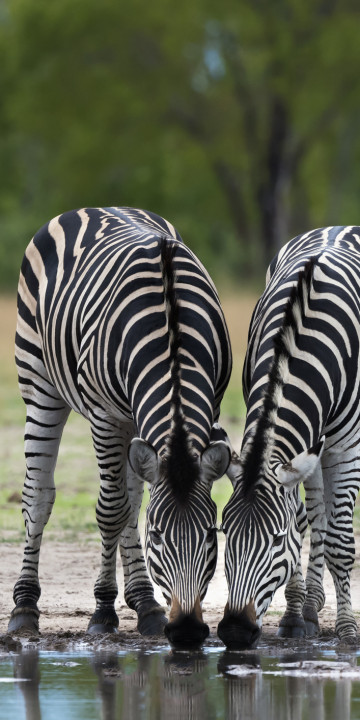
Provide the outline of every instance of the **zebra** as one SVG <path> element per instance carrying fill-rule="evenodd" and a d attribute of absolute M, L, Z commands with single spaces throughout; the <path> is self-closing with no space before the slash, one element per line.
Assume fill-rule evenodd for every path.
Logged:
<path fill-rule="evenodd" d="M 355 550 L 352 522 L 354 506 L 360 483 L 359 435 L 360 431 L 360 226 L 341 226 L 316 229 L 294 238 L 280 250 L 268 269 L 265 290 L 255 307 L 249 329 L 248 345 L 243 371 L 243 385 L 247 411 L 240 459 L 234 455 L 228 473 L 235 488 L 223 512 L 223 530 L 226 536 L 225 565 L 229 594 L 223 617 L 218 627 L 218 635 L 229 648 L 254 646 L 260 636 L 263 617 L 278 587 L 285 584 L 286 610 L 277 633 L 282 637 L 314 636 L 319 630 L 318 612 L 324 607 L 323 575 L 325 560 L 334 582 L 337 600 L 336 633 L 342 642 L 355 643 L 357 626 L 351 606 L 350 579 Z M 308 520 L 311 530 L 309 560 L 305 583 L 299 555 Z M 305 488 L 306 512 L 299 496 L 299 484 L 302 480 Z"/>
<path fill-rule="evenodd" d="M 229 335 L 215 286 L 203 266 L 170 223 L 153 213 L 135 208 L 82 208 L 59 215 L 40 229 L 27 247 L 21 269 L 18 291 L 18 314 L 16 336 L 16 359 L 21 394 L 26 404 L 25 448 L 26 472 L 22 500 L 26 539 L 21 572 L 14 588 L 14 607 L 9 624 L 9 632 L 38 631 L 40 586 L 38 572 L 39 555 L 44 527 L 50 516 L 55 497 L 54 471 L 62 433 L 71 408 L 89 420 L 101 482 L 95 513 L 102 540 L 100 571 L 94 589 L 96 608 L 87 627 L 90 633 L 117 632 L 119 621 L 114 605 L 118 592 L 116 577 L 116 551 L 119 544 L 123 568 L 125 601 L 137 614 L 137 629 L 144 635 L 165 634 L 173 644 L 201 643 L 210 631 L 203 620 L 201 603 L 215 569 L 217 556 L 216 507 L 211 497 L 212 482 L 224 474 L 230 458 L 227 443 L 211 439 L 212 424 L 218 419 L 221 400 L 230 376 L 232 362 Z M 145 480 L 151 486 L 146 523 L 146 551 L 150 576 L 159 584 L 171 611 L 168 624 L 164 610 L 155 600 L 153 586 L 147 571 L 138 528 L 138 517 Z"/>

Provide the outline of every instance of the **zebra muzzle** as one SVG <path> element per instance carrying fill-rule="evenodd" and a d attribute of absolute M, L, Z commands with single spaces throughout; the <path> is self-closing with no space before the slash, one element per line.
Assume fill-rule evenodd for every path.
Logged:
<path fill-rule="evenodd" d="M 201 606 L 199 597 L 196 599 L 193 610 L 189 613 L 184 613 L 177 598 L 173 597 L 172 605 L 169 616 L 169 621 L 164 630 L 166 636 L 171 644 L 176 647 L 195 647 L 202 644 L 209 634 L 209 627 L 203 622 Z"/>
<path fill-rule="evenodd" d="M 253 601 L 251 601 L 238 613 L 229 611 L 228 605 L 225 607 L 224 616 L 218 626 L 218 636 L 227 647 L 228 649 L 235 650 L 247 649 L 255 646 L 261 634 L 261 629 L 256 623 L 256 613 Z"/>

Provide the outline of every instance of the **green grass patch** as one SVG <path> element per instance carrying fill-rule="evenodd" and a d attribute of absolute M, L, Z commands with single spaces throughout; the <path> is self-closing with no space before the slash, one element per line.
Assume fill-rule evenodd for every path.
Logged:
<path fill-rule="evenodd" d="M 232 486 L 230 480 L 225 476 L 213 484 L 211 495 L 213 499 L 217 506 L 217 520 L 219 526 L 222 520 L 222 512 L 224 507 L 228 501 L 232 493 Z"/>
<path fill-rule="evenodd" d="M 6 373 L 3 369 L 0 373 L 0 428 L 7 427 L 10 425 L 21 427 L 25 421 L 26 412 L 25 411 L 25 405 L 20 395 L 16 381 L 16 377 L 12 374 Z"/>
<path fill-rule="evenodd" d="M 221 408 L 221 416 L 237 422 L 244 419 L 246 414 L 246 409 L 243 397 L 242 388 L 242 377 L 243 357 L 237 354 L 233 359 L 233 368 L 230 380 L 222 401 Z"/>

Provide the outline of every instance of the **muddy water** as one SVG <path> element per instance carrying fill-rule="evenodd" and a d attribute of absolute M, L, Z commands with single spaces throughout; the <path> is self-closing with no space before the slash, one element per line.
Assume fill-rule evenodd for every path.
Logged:
<path fill-rule="evenodd" d="M 0 720 L 176 720 L 218 720 L 258 720 L 360 720 L 360 651 L 340 651 L 336 644 L 315 642 L 301 647 L 289 646 L 285 647 L 261 645 L 256 652 L 228 653 L 221 647 L 206 647 L 202 651 L 176 652 L 163 645 L 157 647 L 103 650 L 79 645 L 66 652 L 37 649 L 30 643 L 0 656 Z"/>

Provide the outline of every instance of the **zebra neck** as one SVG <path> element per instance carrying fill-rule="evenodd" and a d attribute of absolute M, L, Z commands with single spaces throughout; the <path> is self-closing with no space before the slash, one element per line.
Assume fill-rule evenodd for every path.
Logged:
<path fill-rule="evenodd" d="M 328 392 L 319 393 L 318 397 L 310 392 L 311 388 L 306 385 L 307 393 L 299 377 L 293 383 L 288 379 L 287 383 L 277 387 L 275 393 L 265 398 L 259 415 L 259 410 L 249 409 L 241 453 L 242 477 L 246 495 L 259 482 L 273 484 L 276 480 L 278 466 L 292 461 L 294 457 L 316 444 L 323 432 L 331 406 L 331 398 Z"/>

